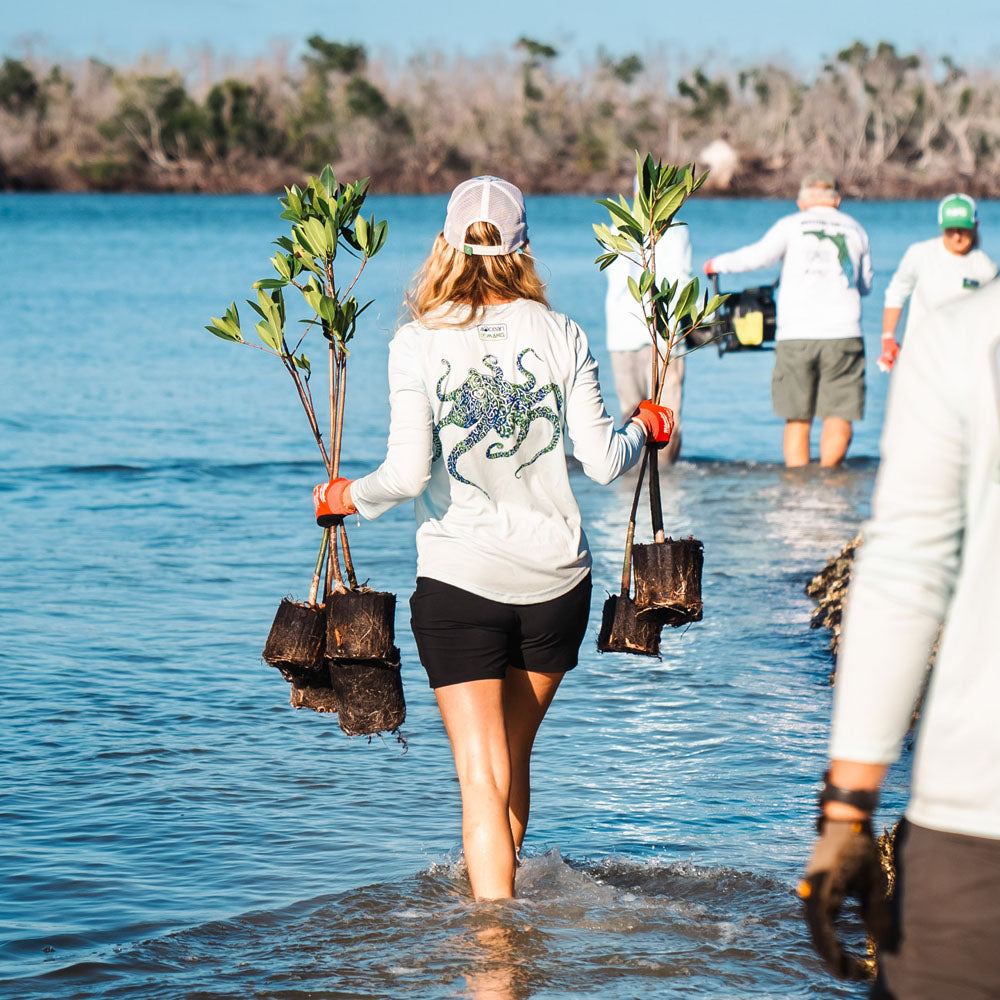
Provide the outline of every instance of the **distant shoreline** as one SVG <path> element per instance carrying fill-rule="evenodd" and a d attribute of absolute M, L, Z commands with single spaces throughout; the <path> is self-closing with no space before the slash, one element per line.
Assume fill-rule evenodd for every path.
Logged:
<path fill-rule="evenodd" d="M 194 80 L 160 59 L 117 68 L 94 59 L 64 67 L 33 59 L 4 59 L 0 65 L 0 190 L 225 193 L 274 193 L 331 163 L 342 182 L 369 176 L 373 193 L 440 194 L 478 173 L 501 175 L 529 194 L 601 194 L 631 192 L 636 150 L 674 164 L 694 163 L 710 172 L 700 195 L 792 199 L 804 174 L 819 167 L 833 172 L 849 200 L 933 199 L 958 190 L 982 198 L 1000 198 L 1000 71 L 963 69 L 950 60 L 900 52 L 889 42 L 852 44 L 811 74 L 768 63 L 715 70 L 693 67 L 674 81 L 664 79 L 661 66 L 634 53 L 615 58 L 599 51 L 594 62 L 569 71 L 561 66 L 554 46 L 525 37 L 490 62 L 487 75 L 463 57 L 438 55 L 399 66 L 370 56 L 363 46 L 313 35 L 296 63 L 280 57 Z"/>
<path fill-rule="evenodd" d="M 206 167 L 198 162 L 169 171 L 151 171 L 121 178 L 118 183 L 90 183 L 88 178 L 68 167 L 16 171 L 0 169 L 0 192 L 172 194 L 282 194 L 285 186 L 304 182 L 308 172 L 296 167 L 271 163 L 240 170 L 234 167 Z M 986 174 L 971 177 L 962 175 L 931 178 L 895 171 L 868 177 L 848 177 L 839 179 L 846 200 L 857 201 L 934 200 L 959 189 L 979 199 L 1000 198 L 1000 178 Z M 746 170 L 736 173 L 728 187 L 704 186 L 698 197 L 794 200 L 798 185 L 797 176 L 789 171 Z M 632 176 L 611 177 L 606 174 L 574 184 L 533 184 L 530 178 L 519 178 L 508 171 L 506 175 L 530 195 L 590 195 L 598 197 L 630 189 Z M 387 171 L 373 172 L 371 188 L 373 194 L 444 195 L 469 174 L 456 172 L 441 177 L 438 183 L 408 184 L 406 175 L 393 176 Z M 358 174 L 337 170 L 338 175 L 350 180 Z"/>

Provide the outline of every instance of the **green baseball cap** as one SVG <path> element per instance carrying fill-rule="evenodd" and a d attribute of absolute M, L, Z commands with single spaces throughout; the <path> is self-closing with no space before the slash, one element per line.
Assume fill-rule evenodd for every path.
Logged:
<path fill-rule="evenodd" d="M 963 193 L 954 193 L 947 196 L 938 204 L 938 224 L 941 229 L 962 228 L 970 229 L 975 228 L 978 222 L 977 206 L 974 200 L 969 196 Z"/>

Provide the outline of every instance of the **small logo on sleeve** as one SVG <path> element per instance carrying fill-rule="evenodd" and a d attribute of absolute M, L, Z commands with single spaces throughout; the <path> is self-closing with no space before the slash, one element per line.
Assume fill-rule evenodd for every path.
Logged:
<path fill-rule="evenodd" d="M 508 336 L 506 324 L 485 324 L 477 327 L 479 339 L 483 341 L 499 341 L 506 340 Z"/>
<path fill-rule="evenodd" d="M 974 289 L 980 287 L 980 283 L 978 280 L 971 278 L 963 278 L 962 285 L 963 289 Z"/>

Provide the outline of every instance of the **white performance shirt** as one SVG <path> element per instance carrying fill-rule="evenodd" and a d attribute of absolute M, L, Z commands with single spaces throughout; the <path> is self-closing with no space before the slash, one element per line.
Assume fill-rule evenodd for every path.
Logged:
<path fill-rule="evenodd" d="M 902 308 L 909 299 L 906 332 L 932 310 L 992 281 L 997 274 L 997 266 L 985 252 L 975 249 L 964 255 L 957 255 L 948 251 L 940 237 L 912 244 L 906 251 L 885 293 L 885 308 Z"/>
<path fill-rule="evenodd" d="M 636 302 L 628 288 L 628 276 L 638 281 L 643 268 L 621 254 L 605 271 L 607 278 L 607 290 L 605 300 L 607 347 L 609 351 L 634 351 L 650 346 L 652 342 L 640 305 Z M 658 282 L 667 279 L 672 282 L 677 281 L 679 289 L 684 287 L 692 278 L 692 253 L 689 233 L 687 225 L 677 225 L 669 228 L 657 242 L 655 253 L 655 268 Z"/>
<path fill-rule="evenodd" d="M 861 296 L 871 292 L 873 276 L 868 236 L 865 231 L 853 218 L 831 206 L 815 206 L 779 219 L 757 243 L 711 258 L 718 273 L 737 273 L 766 268 L 782 260 L 782 266 L 776 301 L 777 319 L 776 340 L 860 338 Z"/>
<path fill-rule="evenodd" d="M 1000 645 L 996 625 L 1000 599 L 1000 283 L 994 283 L 928 315 L 908 333 L 906 347 L 893 371 L 871 520 L 867 525 L 850 586 L 837 669 L 831 753 L 834 758 L 870 763 L 890 763 L 898 757 L 925 676 L 929 653 L 941 622 L 946 625 L 919 724 L 908 818 L 925 828 L 1000 839 Z"/>
<path fill-rule="evenodd" d="M 418 573 L 502 603 L 538 603 L 567 593 L 588 574 L 592 559 L 568 476 L 564 439 L 567 434 L 588 477 L 606 484 L 633 465 L 642 453 L 646 433 L 634 422 L 617 431 L 601 397 L 597 364 L 577 323 L 537 302 L 521 300 L 487 308 L 481 320 L 471 326 L 430 328 L 414 322 L 400 328 L 389 348 L 390 427 L 386 459 L 378 470 L 352 484 L 352 499 L 363 517 L 373 519 L 409 499 L 416 499 Z"/>

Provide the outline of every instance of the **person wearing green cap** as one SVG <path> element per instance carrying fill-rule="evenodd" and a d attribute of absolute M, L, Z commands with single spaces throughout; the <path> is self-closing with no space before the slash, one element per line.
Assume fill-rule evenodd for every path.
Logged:
<path fill-rule="evenodd" d="M 903 306 L 909 301 L 906 332 L 923 316 L 937 307 L 993 280 L 998 271 L 996 263 L 978 247 L 979 239 L 977 205 L 971 197 L 962 193 L 952 193 L 939 202 L 937 215 L 941 236 L 911 245 L 906 251 L 886 291 L 883 316 L 882 351 L 878 364 L 881 370 L 890 372 L 900 349 L 895 334 Z"/>

